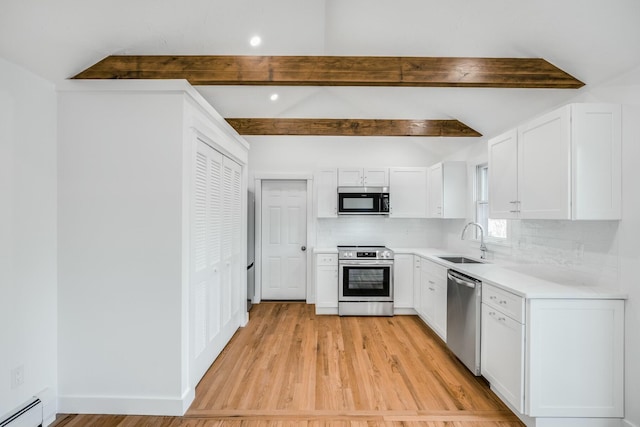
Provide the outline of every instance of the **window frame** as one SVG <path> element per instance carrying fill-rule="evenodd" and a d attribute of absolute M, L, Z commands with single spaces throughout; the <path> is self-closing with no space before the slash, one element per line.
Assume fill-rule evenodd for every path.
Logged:
<path fill-rule="evenodd" d="M 483 225 L 485 231 L 484 242 L 507 246 L 511 246 L 511 222 L 506 219 L 497 219 L 494 221 L 505 221 L 506 233 L 506 237 L 505 238 L 489 235 L 489 226 L 488 222 L 492 219 L 488 216 L 489 207 L 488 170 L 489 166 L 487 162 L 476 164 L 474 178 L 474 213 L 475 221 Z M 480 218 L 481 207 L 483 204 L 486 208 L 486 225 Z M 479 230 L 476 228 L 473 240 L 479 241 L 480 239 Z M 482 198 L 483 189 L 486 194 L 486 198 Z M 484 173 L 484 179 L 481 178 L 481 173 Z"/>

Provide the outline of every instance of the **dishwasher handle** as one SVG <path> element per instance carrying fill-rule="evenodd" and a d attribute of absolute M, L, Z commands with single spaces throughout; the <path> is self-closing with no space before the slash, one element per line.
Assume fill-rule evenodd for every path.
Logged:
<path fill-rule="evenodd" d="M 473 279 L 461 277 L 450 271 L 448 271 L 448 279 L 459 285 L 474 289 L 476 288 L 476 285 L 480 282 Z"/>

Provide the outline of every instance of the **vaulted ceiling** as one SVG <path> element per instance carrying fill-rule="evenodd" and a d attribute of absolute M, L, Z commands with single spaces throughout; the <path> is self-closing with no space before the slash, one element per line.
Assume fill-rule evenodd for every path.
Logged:
<path fill-rule="evenodd" d="M 504 0 L 469 1 L 403 0 L 226 0 L 149 0 L 98 2 L 67 0 L 48 2 L 37 0 L 3 0 L 0 4 L 0 56 L 55 82 L 69 78 L 110 55 L 280 55 L 450 57 L 542 58 L 585 83 L 587 89 L 640 65 L 640 3 L 636 0 L 539 0 L 531 2 Z M 489 137 L 532 115 L 568 101 L 583 89 L 446 88 L 436 87 L 230 86 L 204 85 L 196 88 L 225 117 L 393 119 L 457 119 L 484 135 Z M 258 47 L 250 46 L 249 39 L 258 34 L 264 42 Z M 447 144 L 447 138 L 425 138 L 425 143 Z M 475 143 L 478 138 L 458 138 L 456 144 Z M 276 102 L 269 99 L 273 93 L 279 93 Z"/>

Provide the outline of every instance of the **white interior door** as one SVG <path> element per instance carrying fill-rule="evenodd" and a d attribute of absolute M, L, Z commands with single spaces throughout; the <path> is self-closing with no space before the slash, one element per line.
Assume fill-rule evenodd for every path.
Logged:
<path fill-rule="evenodd" d="M 261 213 L 262 235 L 262 299 L 269 300 L 306 300 L 306 276 L 307 254 L 306 250 L 307 186 L 306 181 L 295 181 L 262 181 L 262 206 Z"/>

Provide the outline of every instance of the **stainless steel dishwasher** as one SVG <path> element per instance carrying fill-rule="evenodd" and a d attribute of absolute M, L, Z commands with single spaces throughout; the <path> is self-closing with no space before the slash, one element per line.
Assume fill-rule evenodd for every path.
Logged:
<path fill-rule="evenodd" d="M 480 359 L 481 285 L 481 281 L 452 270 L 448 270 L 447 291 L 447 345 L 458 358 L 474 375 L 479 376 L 481 372 L 480 367 Z"/>

